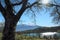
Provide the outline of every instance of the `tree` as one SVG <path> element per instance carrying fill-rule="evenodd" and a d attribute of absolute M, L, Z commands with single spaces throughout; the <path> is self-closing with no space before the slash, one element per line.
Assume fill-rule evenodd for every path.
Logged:
<path fill-rule="evenodd" d="M 15 28 L 16 28 L 16 25 L 24 11 L 28 8 L 29 8 L 38 2 L 33 3 L 32 5 L 28 5 L 27 3 L 28 3 L 28 0 L 22 0 L 20 2 L 16 2 L 15 4 L 14 3 L 11 3 L 11 1 L 10 0 L 4 0 L 5 3 L 7 5 L 4 7 L 2 6 L 2 3 L 1 0 L 0 0 L 0 11 L 2 14 L 5 20 L 5 26 L 3 31 L 3 37 L 2 37 L 2 40 L 15 40 Z M 22 4 L 22 6 L 21 9 L 19 11 L 15 16 L 13 8 L 14 6 L 16 6 L 16 5 L 21 5 Z M 17 0 L 14 0 L 17 1 Z M 18 0 L 19 1 L 19 0 Z"/>
<path fill-rule="evenodd" d="M 0 11 L 3 16 L 5 20 L 5 26 L 3 32 L 2 40 L 15 40 L 15 31 L 17 22 L 18 22 L 22 15 L 25 11 L 25 10 L 30 9 L 32 10 L 30 11 L 35 12 L 31 9 L 33 8 L 39 8 L 37 9 L 41 8 L 42 3 L 41 5 L 40 0 L 33 0 L 33 2 L 34 3 L 30 3 L 29 0 L 3 0 L 5 2 L 3 3 L 2 4 L 2 0 L 1 0 L 0 1 Z M 13 10 L 14 6 L 18 6 L 18 4 L 21 8 L 17 13 L 14 9 Z M 59 5 L 51 4 L 48 5 L 60 7 Z M 23 7 L 20 6 L 21 4 L 22 6 Z M 12 3 L 12 1 L 13 1 L 13 2 Z M 5 6 L 4 7 L 4 5 L 5 5 Z M 16 14 L 15 15 L 15 13 L 16 13 Z M 32 0 L 31 0 L 31 1 L 32 1 Z"/>
<path fill-rule="evenodd" d="M 58 38 L 57 34 L 54 34 L 54 39 L 57 40 L 58 40 Z"/>

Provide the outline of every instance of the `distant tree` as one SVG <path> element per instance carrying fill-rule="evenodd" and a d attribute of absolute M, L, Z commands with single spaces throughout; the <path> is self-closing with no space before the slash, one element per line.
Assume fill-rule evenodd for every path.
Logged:
<path fill-rule="evenodd" d="M 3 16 L 5 20 L 5 26 L 3 32 L 2 40 L 15 40 L 15 29 L 16 29 L 16 25 L 18 21 L 18 22 L 22 15 L 26 10 L 29 10 L 33 12 L 33 15 L 35 16 L 35 13 L 34 12 L 35 12 L 35 10 L 33 10 L 34 8 L 38 9 L 38 10 L 41 9 L 43 4 L 40 3 L 41 0 L 31 0 L 32 2 L 29 2 L 29 0 L 0 0 L 0 11 Z M 56 20 L 57 20 L 57 18 L 58 18 L 58 22 L 60 20 L 60 11 L 58 11 L 60 7 L 60 5 L 54 4 L 52 3 L 52 4 L 47 4 L 47 6 L 52 7 L 54 6 L 55 9 L 54 9 L 54 13 L 58 14 L 58 15 L 55 15 L 59 17 L 56 17 Z M 17 10 L 14 9 L 14 7 L 20 6 L 21 9 L 17 12 Z M 32 2 L 34 2 L 32 3 Z M 56 12 L 57 12 L 57 13 Z M 27 14 L 28 14 L 28 13 Z M 53 15 L 53 14 L 52 15 Z"/>
<path fill-rule="evenodd" d="M 57 40 L 58 40 L 58 38 L 57 34 L 54 34 L 54 39 Z"/>

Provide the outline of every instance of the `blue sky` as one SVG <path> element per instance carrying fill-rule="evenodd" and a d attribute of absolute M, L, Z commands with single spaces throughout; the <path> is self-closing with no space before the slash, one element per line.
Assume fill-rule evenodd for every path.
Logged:
<path fill-rule="evenodd" d="M 0 22 L 4 22 L 5 21 L 4 18 L 0 12 Z"/>
<path fill-rule="evenodd" d="M 43 26 L 47 26 L 48 27 L 53 26 L 57 26 L 59 24 L 56 24 L 52 23 L 53 17 L 50 16 L 50 11 L 46 12 L 45 11 L 41 11 L 41 13 L 36 16 L 36 25 Z M 33 20 L 31 17 L 31 16 L 25 14 L 27 13 L 24 13 L 21 18 L 23 24 L 32 25 L 34 25 Z M 30 13 L 30 12 L 29 11 L 29 13 Z"/>
<path fill-rule="evenodd" d="M 55 26 L 59 24 L 54 24 L 54 23 L 52 23 L 52 19 L 54 19 L 52 17 L 51 18 L 49 13 L 50 13 L 50 11 L 47 12 L 45 12 L 45 10 L 39 12 L 40 14 L 39 15 L 37 14 L 37 17 L 36 17 L 36 25 L 40 25 L 40 26 L 48 26 L 49 28 L 50 26 Z M 30 17 L 31 15 L 29 15 L 31 12 L 28 12 L 29 14 L 28 15 L 26 11 L 24 13 L 22 16 L 20 20 L 22 20 L 22 24 L 27 24 L 27 25 L 34 25 L 33 20 L 31 17 Z M 4 19 L 0 12 L 0 22 L 4 22 L 5 20 Z M 16 8 L 15 10 L 19 10 L 19 7 Z M 18 22 L 18 24 L 21 24 L 21 22 Z M 34 2 L 30 0 L 31 2 Z M 27 15 L 26 14 L 27 14 Z"/>

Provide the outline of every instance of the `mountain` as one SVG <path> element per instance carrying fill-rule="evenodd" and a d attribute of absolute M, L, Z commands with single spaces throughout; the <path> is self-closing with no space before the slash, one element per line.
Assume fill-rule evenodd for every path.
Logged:
<path fill-rule="evenodd" d="M 28 30 L 32 30 L 39 27 L 40 26 L 35 25 L 31 25 L 21 24 L 22 25 L 17 25 L 16 30 L 17 31 L 23 31 Z"/>
<path fill-rule="evenodd" d="M 50 27 L 45 27 L 36 25 L 32 25 L 20 24 L 21 25 L 17 25 L 16 30 L 17 31 L 30 31 L 35 32 L 42 31 L 46 31 L 46 30 L 50 31 L 50 30 L 54 31 L 60 29 L 60 26 Z M 2 23 L 0 23 L 0 31 L 2 31 L 4 27 L 4 24 Z M 55 30 L 53 30 L 53 29 L 54 29 Z M 59 31 L 60 33 L 60 30 Z"/>
<path fill-rule="evenodd" d="M 20 24 L 21 25 L 17 25 L 16 30 L 17 31 L 23 31 L 28 30 L 32 30 L 38 27 L 37 25 L 32 25 Z M 0 23 L 0 31 L 2 31 L 4 27 L 4 25 Z"/>
<path fill-rule="evenodd" d="M 20 32 L 20 34 L 24 34 L 33 33 L 37 33 L 48 32 L 58 32 L 60 30 L 60 26 L 55 26 L 57 27 L 39 27 L 32 30 L 27 30 Z"/>

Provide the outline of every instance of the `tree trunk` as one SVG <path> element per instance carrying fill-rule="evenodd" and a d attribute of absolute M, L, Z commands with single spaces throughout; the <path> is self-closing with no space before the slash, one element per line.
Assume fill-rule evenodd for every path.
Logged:
<path fill-rule="evenodd" d="M 15 20 L 12 20 L 8 18 L 5 22 L 5 26 L 3 32 L 2 40 L 15 40 L 15 34 L 16 24 L 17 24 Z"/>

